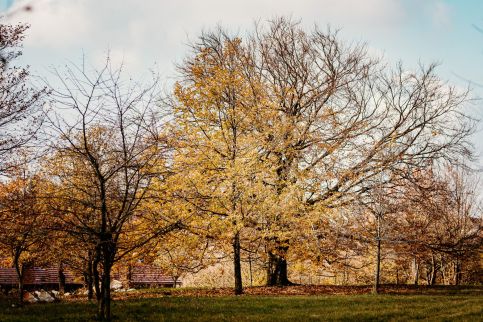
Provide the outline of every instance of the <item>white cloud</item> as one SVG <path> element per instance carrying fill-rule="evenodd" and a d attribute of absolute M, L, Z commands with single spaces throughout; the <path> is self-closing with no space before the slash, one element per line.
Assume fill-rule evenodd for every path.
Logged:
<path fill-rule="evenodd" d="M 25 46 L 38 47 L 52 47 L 57 48 L 71 46 L 76 46 L 88 40 L 88 36 L 92 34 L 92 25 L 89 20 L 90 13 L 81 0 L 71 0 L 67 1 L 53 0 L 39 0 L 34 2 L 35 6 L 33 11 L 24 12 L 20 11 L 10 18 L 11 21 L 21 20 L 30 24 L 31 28 L 25 42 Z"/>
<path fill-rule="evenodd" d="M 438 1 L 433 3 L 431 11 L 432 11 L 432 19 L 433 25 L 434 25 L 439 28 L 446 28 L 450 26 L 451 24 L 451 9 L 449 5 L 441 1 Z"/>
<path fill-rule="evenodd" d="M 157 61 L 162 72 L 171 72 L 173 62 L 179 62 L 185 54 L 187 38 L 196 39 L 202 28 L 209 29 L 219 23 L 236 31 L 242 31 L 251 27 L 255 19 L 268 19 L 278 15 L 292 15 L 295 19 L 302 18 L 305 25 L 310 26 L 316 23 L 323 26 L 329 23 L 337 27 L 344 27 L 349 33 L 353 31 L 358 35 L 365 30 L 390 28 L 402 21 L 406 17 L 400 0 L 310 0 L 302 1 L 280 0 L 249 0 L 243 1 L 209 0 L 202 1 L 196 0 L 163 1 L 149 0 L 140 1 L 130 0 L 120 1 L 114 0 L 38 0 L 34 2 L 34 10 L 14 17 L 29 22 L 32 26 L 25 44 L 25 50 L 38 52 L 29 58 L 32 64 L 59 65 L 59 59 L 73 59 L 72 52 L 79 58 L 83 50 L 88 58 L 95 55 L 94 61 L 109 49 L 118 56 L 124 56 L 126 64 L 134 64 L 136 68 L 147 68 Z"/>

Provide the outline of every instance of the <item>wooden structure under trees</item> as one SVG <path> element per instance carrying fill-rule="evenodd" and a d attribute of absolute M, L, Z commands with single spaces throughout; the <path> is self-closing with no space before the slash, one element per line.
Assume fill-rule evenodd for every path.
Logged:
<path fill-rule="evenodd" d="M 134 266 L 123 267 L 113 274 L 113 278 L 122 281 L 126 285 L 131 288 L 165 287 L 170 288 L 179 287 L 183 284 L 180 279 L 176 279 L 170 276 L 166 275 L 160 267 L 149 265 L 132 265 Z"/>
<path fill-rule="evenodd" d="M 24 285 L 25 289 L 58 289 L 60 283 L 59 272 L 58 268 L 54 267 L 41 268 L 39 267 L 34 267 L 30 268 L 26 268 L 24 274 Z M 15 268 L 8 268 L 0 267 L 0 287 L 7 290 L 17 287 L 19 282 Z M 71 290 L 79 288 L 83 286 L 83 283 L 77 280 L 71 272 L 64 270 L 63 272 L 65 280 L 65 290 Z"/>
<path fill-rule="evenodd" d="M 119 271 L 113 275 L 113 279 L 122 280 L 129 288 L 160 287 L 180 287 L 182 284 L 181 280 L 165 275 L 162 269 L 156 266 L 142 265 L 135 265 Z M 34 267 L 30 268 L 26 268 L 24 274 L 24 283 L 25 289 L 58 289 L 60 283 L 59 272 L 58 268 L 54 267 L 41 268 L 39 267 Z M 9 290 L 18 286 L 18 277 L 14 268 L 8 268 L 0 267 L 0 289 Z M 82 287 L 84 283 L 71 272 L 64 270 L 65 286 L 65 290 L 74 290 Z"/>

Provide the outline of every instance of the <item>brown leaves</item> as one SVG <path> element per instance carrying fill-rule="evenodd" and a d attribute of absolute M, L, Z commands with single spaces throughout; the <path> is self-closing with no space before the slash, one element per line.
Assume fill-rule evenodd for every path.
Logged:
<path fill-rule="evenodd" d="M 310 296 L 333 295 L 344 295 L 371 294 L 372 290 L 372 286 L 364 285 L 352 285 L 348 286 L 336 285 L 295 285 L 297 286 L 275 287 L 268 287 L 264 286 L 256 287 L 248 287 L 244 289 L 244 296 Z M 169 296 L 176 297 L 215 297 L 234 296 L 234 292 L 232 288 L 177 288 L 175 289 L 160 289 L 138 290 L 128 292 L 114 293 L 114 298 L 120 300 L 140 298 L 156 298 Z M 445 293 L 458 290 L 459 288 L 454 286 L 438 287 L 410 285 L 380 285 L 380 294 L 432 294 Z M 475 292 L 483 292 L 483 290 L 477 288 Z"/>

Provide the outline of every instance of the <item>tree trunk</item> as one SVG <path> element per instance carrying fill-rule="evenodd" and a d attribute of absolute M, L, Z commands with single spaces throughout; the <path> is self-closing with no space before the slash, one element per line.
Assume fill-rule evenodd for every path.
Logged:
<path fill-rule="evenodd" d="M 18 281 L 18 304 L 23 307 L 23 302 L 24 282 L 24 265 L 21 265 L 18 257 L 14 257 L 14 264 L 17 275 Z"/>
<path fill-rule="evenodd" d="M 111 321 L 111 291 L 110 287 L 111 281 L 111 271 L 114 260 L 115 252 L 114 244 L 112 240 L 112 234 L 106 233 L 101 245 L 103 264 L 103 272 L 101 282 L 101 297 L 98 303 L 98 313 L 100 321 Z"/>
<path fill-rule="evenodd" d="M 62 297 L 64 295 L 65 289 L 65 276 L 62 262 L 60 262 L 58 271 L 59 287 L 59 293 Z"/>
<path fill-rule="evenodd" d="M 460 259 L 456 259 L 455 261 L 454 268 L 454 285 L 460 285 L 461 281 L 461 264 L 459 260 Z"/>
<path fill-rule="evenodd" d="M 414 285 L 418 285 L 419 281 L 419 264 L 415 256 L 413 260 L 414 279 Z"/>
<path fill-rule="evenodd" d="M 429 282 L 429 285 L 435 285 L 436 281 L 437 271 L 438 270 L 437 267 L 435 258 L 434 254 L 432 254 L 431 271 L 431 278 Z"/>
<path fill-rule="evenodd" d="M 285 286 L 292 285 L 288 278 L 288 274 L 287 263 L 286 259 L 282 257 L 277 255 L 271 254 L 271 261 L 269 265 L 271 269 L 268 275 L 267 286 Z"/>
<path fill-rule="evenodd" d="M 269 250 L 268 254 L 268 258 L 269 262 L 267 266 L 267 286 L 284 286 L 293 285 L 293 283 L 289 281 L 288 276 L 288 267 L 286 259 L 286 255 L 288 250 L 288 246 L 278 246 L 277 249 L 279 254 L 275 254 Z"/>
<path fill-rule="evenodd" d="M 380 238 L 377 238 L 376 245 L 376 256 L 375 275 L 373 289 L 373 293 L 377 294 L 379 290 L 380 280 L 380 273 L 381 253 L 381 242 Z"/>
<path fill-rule="evenodd" d="M 436 284 L 437 271 L 435 269 L 432 273 L 430 284 L 432 286 Z"/>
<path fill-rule="evenodd" d="M 23 306 L 23 297 L 24 289 L 23 276 L 19 279 L 18 290 L 18 295 L 19 305 L 22 306 Z"/>
<path fill-rule="evenodd" d="M 442 280 L 443 285 L 447 285 L 446 275 L 446 271 L 445 273 L 446 268 L 443 256 L 440 255 L 441 266 L 441 270 Z"/>
<path fill-rule="evenodd" d="M 93 300 L 94 290 L 94 276 L 93 263 L 94 261 L 92 251 L 89 250 L 86 265 L 83 272 L 84 280 L 85 284 L 87 288 L 87 296 L 89 301 Z"/>
<path fill-rule="evenodd" d="M 432 284 L 429 283 L 431 283 L 432 277 L 432 268 L 427 266 L 426 267 L 426 281 L 428 286 Z"/>
<path fill-rule="evenodd" d="M 94 266 L 93 259 L 91 256 L 91 252 L 89 252 L 89 256 L 88 258 L 86 267 L 83 274 L 87 289 L 87 296 L 89 301 L 93 300 L 94 290 Z"/>
<path fill-rule="evenodd" d="M 106 180 L 102 174 L 96 169 L 99 182 L 101 206 L 101 224 L 99 238 L 99 243 L 96 248 L 96 260 L 100 261 L 102 258 L 103 272 L 101 282 L 101 293 L 98 297 L 98 318 L 102 321 L 111 321 L 110 302 L 110 279 L 111 267 L 114 257 L 114 251 L 112 233 L 108 231 L 108 213 L 106 191 Z"/>
<path fill-rule="evenodd" d="M 99 302 L 100 301 L 102 297 L 100 285 L 100 276 L 99 271 L 100 255 L 98 254 L 97 253 L 92 265 L 93 279 L 95 292 L 96 296 L 96 300 Z"/>
<path fill-rule="evenodd" d="M 274 259 L 272 257 L 274 256 L 271 251 L 266 251 L 267 253 L 267 258 L 266 277 L 266 285 L 269 286 L 271 285 L 272 273 L 272 272 L 274 268 L 273 266 L 275 263 Z"/>
<path fill-rule="evenodd" d="M 252 267 L 251 253 L 250 255 L 249 253 L 249 266 L 250 282 L 250 287 L 254 286 L 253 285 Z"/>
<path fill-rule="evenodd" d="M 278 279 L 278 285 L 285 286 L 294 284 L 290 282 L 288 278 L 288 265 L 287 261 L 285 257 L 280 257 L 279 260 L 279 271 L 280 273 Z"/>
<path fill-rule="evenodd" d="M 233 240 L 234 262 L 234 266 L 235 288 L 235 295 L 239 295 L 243 293 L 242 279 L 241 266 L 240 243 L 240 239 L 239 232 L 236 232 Z"/>
<path fill-rule="evenodd" d="M 87 290 L 87 297 L 90 302 L 93 298 L 94 292 L 94 286 L 93 277 L 89 272 L 85 271 L 83 273 L 85 283 Z"/>
<path fill-rule="evenodd" d="M 101 321 L 111 321 L 110 302 L 111 298 L 110 289 L 110 264 L 108 261 L 104 261 L 104 268 L 101 281 L 101 293 L 100 300 L 98 300 L 98 316 Z"/>
<path fill-rule="evenodd" d="M 377 294 L 379 290 L 380 278 L 380 274 L 381 252 L 381 216 L 379 213 L 376 217 L 377 221 L 376 234 L 376 256 L 375 275 L 373 289 L 373 294 Z"/>
<path fill-rule="evenodd" d="M 111 321 L 111 312 L 110 307 L 111 301 L 110 284 L 111 270 L 110 263 L 106 263 L 109 261 L 104 261 L 104 268 L 101 285 L 102 290 L 102 294 L 101 301 L 99 308 L 99 316 L 102 321 Z"/>
<path fill-rule="evenodd" d="M 131 288 L 132 282 L 132 266 L 130 265 L 128 265 L 128 271 L 127 276 L 128 288 Z M 176 285 L 176 280 L 175 282 L 175 287 Z"/>

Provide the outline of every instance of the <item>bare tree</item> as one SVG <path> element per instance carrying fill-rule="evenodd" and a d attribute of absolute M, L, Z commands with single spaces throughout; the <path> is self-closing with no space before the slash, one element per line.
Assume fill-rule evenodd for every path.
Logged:
<path fill-rule="evenodd" d="M 426 280 L 429 285 L 433 285 L 436 281 L 437 273 L 445 274 L 443 267 L 453 265 L 453 284 L 461 283 L 462 263 L 476 257 L 482 244 L 481 231 L 482 226 L 481 205 L 477 191 L 479 191 L 479 180 L 470 169 L 459 166 L 447 166 L 439 173 L 430 169 L 413 178 L 405 187 L 405 197 L 400 199 L 405 208 L 401 210 L 400 215 L 404 220 L 404 224 L 400 226 L 400 232 L 401 240 L 406 241 L 420 261 L 424 262 L 427 272 Z"/>
<path fill-rule="evenodd" d="M 278 180 L 274 184 L 278 194 L 291 185 L 300 185 L 306 192 L 304 202 L 310 207 L 336 207 L 350 203 L 364 197 L 375 187 L 386 185 L 406 171 L 423 166 L 431 160 L 449 159 L 456 160 L 462 155 L 470 157 L 471 145 L 467 139 L 474 131 L 476 121 L 463 112 L 467 94 L 443 83 L 435 73 L 436 66 L 423 67 L 417 72 L 406 71 L 401 65 L 391 69 L 369 56 L 363 46 L 348 47 L 343 45 L 335 32 L 316 29 L 307 34 L 297 23 L 283 17 L 268 23 L 268 27 L 260 26 L 250 42 L 251 62 L 257 66 L 257 73 L 251 76 L 263 83 L 275 109 L 274 118 L 270 118 L 263 133 L 266 161 L 274 163 Z M 286 264 L 284 257 L 291 243 L 273 236 L 270 249 L 275 253 L 270 256 L 268 284 L 288 284 Z M 273 222 L 272 226 L 282 225 L 282 229 L 290 231 L 290 225 Z M 382 177 L 384 182 L 379 182 L 375 177 Z"/>
<path fill-rule="evenodd" d="M 108 58 L 102 69 L 89 72 L 82 67 L 72 66 L 67 68 L 65 73 L 56 72 L 62 88 L 52 90 L 56 113 L 49 116 L 50 126 L 58 136 L 53 143 L 54 150 L 48 169 L 55 186 L 52 190 L 52 205 L 62 228 L 83 242 L 90 241 L 94 243 L 94 258 L 93 262 L 94 280 L 99 281 L 101 286 L 98 292 L 99 316 L 100 320 L 111 320 L 110 272 L 114 263 L 137 248 L 178 228 L 180 224 L 164 213 L 162 208 L 147 207 L 146 203 L 159 197 L 158 192 L 154 187 L 166 178 L 166 154 L 168 150 L 165 137 L 161 135 L 162 116 L 155 110 L 157 101 L 157 78 L 148 86 L 122 81 L 122 68 L 114 68 Z"/>
<path fill-rule="evenodd" d="M 45 96 L 49 92 L 44 88 L 38 89 L 34 87 L 29 83 L 31 79 L 28 68 L 22 67 L 12 66 L 12 62 L 21 55 L 20 47 L 21 47 L 25 32 L 29 27 L 23 24 L 15 25 L 0 24 L 0 141 L 0 172 L 3 172 L 10 167 L 15 160 L 14 156 L 14 152 L 34 138 L 42 122 L 42 108 Z"/>

